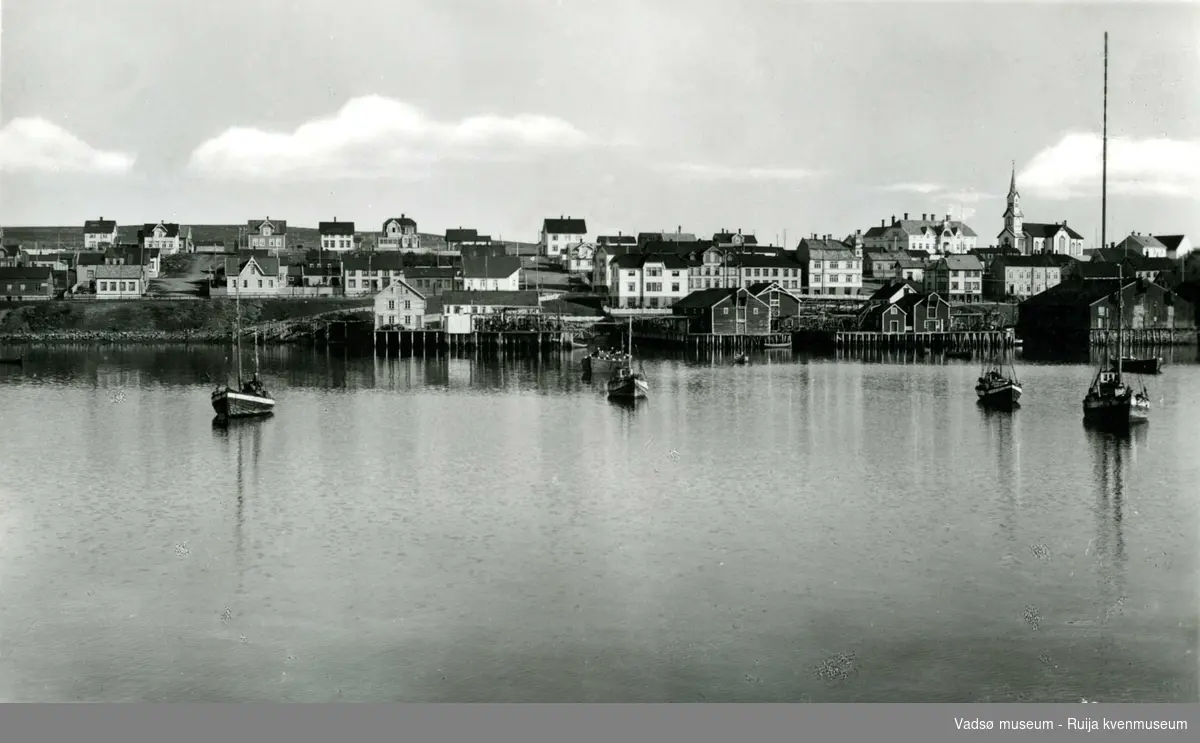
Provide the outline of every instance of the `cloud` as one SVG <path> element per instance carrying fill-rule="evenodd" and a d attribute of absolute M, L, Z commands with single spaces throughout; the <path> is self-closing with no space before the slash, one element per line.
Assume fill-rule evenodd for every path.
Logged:
<path fill-rule="evenodd" d="M 747 167 L 743 168 L 734 168 L 725 166 L 691 163 L 677 163 L 657 166 L 659 171 L 706 181 L 797 181 L 808 180 L 823 174 L 819 171 L 804 169 Z"/>
<path fill-rule="evenodd" d="M 196 147 L 189 160 L 188 169 L 205 175 L 266 179 L 295 176 L 335 177 L 340 178 L 394 176 L 415 165 L 419 170 L 442 160 L 512 160 L 533 152 L 585 146 L 592 140 L 565 120 L 541 115 L 524 114 L 508 117 L 493 115 L 472 116 L 456 122 L 438 122 L 408 103 L 377 96 L 367 96 L 350 100 L 332 116 L 309 121 L 288 134 L 235 126 Z"/>
<path fill-rule="evenodd" d="M 931 194 L 943 190 L 943 186 L 935 183 L 900 183 L 882 187 L 881 191 L 898 192 L 924 194 Z"/>
<path fill-rule="evenodd" d="M 0 130 L 0 172 L 107 173 L 112 174 L 125 173 L 131 170 L 135 161 L 135 156 L 119 152 L 98 150 L 59 126 L 43 118 L 15 118 Z"/>
<path fill-rule="evenodd" d="M 1119 137 L 1108 140 L 1108 188 L 1110 192 L 1120 194 L 1200 198 L 1200 141 L 1175 140 L 1164 138 L 1132 139 Z M 1102 138 L 1094 133 L 1071 132 L 1066 134 L 1055 144 L 1036 154 L 1018 175 L 1018 187 L 1024 192 L 1048 199 L 1065 199 L 1099 192 L 1102 173 Z"/>

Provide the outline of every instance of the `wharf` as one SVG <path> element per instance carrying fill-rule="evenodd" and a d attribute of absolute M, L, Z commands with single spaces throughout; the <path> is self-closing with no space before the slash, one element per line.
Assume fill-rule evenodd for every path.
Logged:
<path fill-rule="evenodd" d="M 890 333 L 850 331 L 836 331 L 832 340 L 836 348 L 870 348 L 897 349 L 920 348 L 934 350 L 952 348 L 975 349 L 1001 349 L 1015 347 L 1015 332 L 1012 328 L 1000 330 L 974 330 L 931 332 Z"/>
<path fill-rule="evenodd" d="M 440 330 L 390 330 L 374 330 L 373 347 L 377 355 L 392 356 L 420 356 L 434 355 L 445 351 L 474 350 L 516 351 L 539 352 L 561 348 L 570 344 L 573 334 L 569 332 L 527 331 L 516 330 L 500 331 L 476 331 L 469 333 L 450 333 Z"/>

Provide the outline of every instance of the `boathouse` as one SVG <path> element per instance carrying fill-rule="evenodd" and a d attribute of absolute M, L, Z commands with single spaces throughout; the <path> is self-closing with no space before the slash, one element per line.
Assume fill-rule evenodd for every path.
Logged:
<path fill-rule="evenodd" d="M 946 332 L 951 328 L 951 312 L 949 303 L 937 293 L 926 294 L 914 292 L 906 292 L 898 288 L 895 292 L 901 296 L 893 301 L 877 304 L 868 309 L 864 316 L 860 326 L 863 331 L 887 334 Z"/>
<path fill-rule="evenodd" d="M 1077 348 L 1114 343 L 1118 326 L 1118 291 L 1123 305 L 1122 323 L 1125 330 L 1125 342 L 1132 346 L 1196 343 L 1196 325 L 1195 306 L 1172 291 L 1145 279 L 1074 279 L 1060 284 L 1032 297 L 1019 306 L 1017 332 L 1027 345 L 1051 348 Z"/>
<path fill-rule="evenodd" d="M 688 332 L 693 333 L 719 335 L 768 335 L 771 331 L 771 316 L 769 303 L 754 295 L 746 288 L 721 288 L 700 290 L 693 292 L 672 305 L 672 315 L 688 318 Z"/>

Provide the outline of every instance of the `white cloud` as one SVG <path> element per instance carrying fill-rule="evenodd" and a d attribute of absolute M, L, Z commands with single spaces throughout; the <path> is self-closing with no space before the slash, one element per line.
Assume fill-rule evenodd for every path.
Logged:
<path fill-rule="evenodd" d="M 898 192 L 924 194 L 931 194 L 943 190 L 943 186 L 935 183 L 899 183 L 883 187 L 882 190 L 892 192 Z"/>
<path fill-rule="evenodd" d="M 1165 138 L 1135 139 L 1110 137 L 1108 148 L 1108 188 L 1110 192 L 1120 194 L 1200 198 L 1200 141 L 1173 140 Z M 1099 192 L 1102 172 L 1102 138 L 1094 133 L 1071 132 L 1064 135 L 1059 142 L 1036 154 L 1018 175 L 1018 188 L 1023 192 L 1049 199 L 1064 199 Z"/>
<path fill-rule="evenodd" d="M 511 117 L 488 115 L 469 117 L 452 123 L 435 121 L 413 105 L 379 96 L 367 96 L 350 100 L 334 115 L 305 123 L 290 133 L 264 131 L 256 128 L 234 127 L 198 146 L 191 155 L 189 169 L 206 175 L 245 178 L 271 178 L 305 176 L 349 178 L 399 175 L 404 168 L 425 168 L 438 160 L 508 160 L 533 151 L 584 146 L 590 142 L 589 137 L 562 119 L 539 115 L 523 114 Z"/>
<path fill-rule="evenodd" d="M 744 168 L 734 168 L 725 166 L 691 163 L 680 163 L 659 166 L 658 170 L 707 181 L 802 181 L 821 175 L 820 171 L 804 169 L 748 167 Z"/>
<path fill-rule="evenodd" d="M 59 126 L 42 118 L 16 118 L 0 129 L 0 171 L 7 172 L 117 173 L 125 173 L 133 168 L 135 157 L 126 153 L 98 150 Z"/>

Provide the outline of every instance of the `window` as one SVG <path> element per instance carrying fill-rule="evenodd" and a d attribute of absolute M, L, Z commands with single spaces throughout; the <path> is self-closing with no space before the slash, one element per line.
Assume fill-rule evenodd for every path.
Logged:
<path fill-rule="evenodd" d="M 729 313 L 729 307 L 726 307 L 722 308 L 722 314 L 727 316 Z"/>
<path fill-rule="evenodd" d="M 411 308 L 411 301 L 409 300 L 405 300 L 404 303 L 403 309 L 408 310 L 412 309 Z"/>
<path fill-rule="evenodd" d="M 264 280 L 260 279 L 258 281 L 258 288 L 263 288 L 263 281 Z"/>
<path fill-rule="evenodd" d="M 758 315 L 759 313 L 759 309 L 758 307 L 754 307 L 752 313 L 754 315 Z"/>
<path fill-rule="evenodd" d="M 411 315 L 405 315 L 404 318 L 404 325 L 407 325 L 406 326 L 411 324 Z"/>
<path fill-rule="evenodd" d="M 390 310 L 394 310 L 395 308 L 395 304 L 396 304 L 395 300 L 389 300 L 387 303 L 387 309 Z"/>
<path fill-rule="evenodd" d="M 268 288 L 273 288 L 274 284 L 274 280 L 272 279 L 268 279 Z"/>
<path fill-rule="evenodd" d="M 677 282 L 671 284 L 671 291 L 676 293 L 680 291 L 680 284 Z"/>
<path fill-rule="evenodd" d="M 627 292 L 630 293 L 634 293 L 636 290 L 636 285 L 633 283 L 628 283 L 627 286 Z"/>
<path fill-rule="evenodd" d="M 244 279 L 242 284 L 243 288 L 248 288 L 249 284 L 249 280 Z"/>

